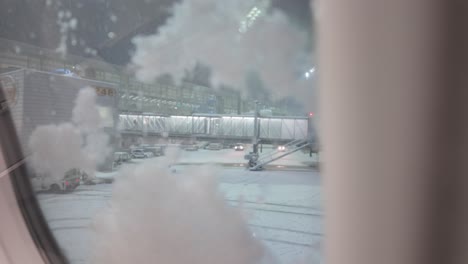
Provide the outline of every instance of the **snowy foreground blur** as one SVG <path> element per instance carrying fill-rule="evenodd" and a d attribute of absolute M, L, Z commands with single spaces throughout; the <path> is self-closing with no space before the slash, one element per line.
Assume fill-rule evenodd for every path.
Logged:
<path fill-rule="evenodd" d="M 240 211 L 227 205 L 217 189 L 213 170 L 208 168 L 200 168 L 191 172 L 185 179 L 172 176 L 166 162 L 159 163 L 148 161 L 141 164 L 124 168 L 114 186 L 110 206 L 96 217 L 95 228 L 97 234 L 96 253 L 93 263 L 146 263 L 153 260 L 163 263 L 224 263 L 228 264 L 245 263 L 259 263 L 264 253 L 261 243 L 253 237 Z"/>
<path fill-rule="evenodd" d="M 118 172 L 107 173 L 116 179 L 114 183 L 78 187 L 74 192 L 65 194 L 38 194 L 39 201 L 52 230 L 71 263 L 151 263 L 157 260 L 165 263 L 321 263 L 322 220 L 323 216 L 319 174 L 312 170 L 281 170 L 252 172 L 239 167 L 169 166 L 173 158 L 180 158 L 180 153 L 169 153 L 167 157 L 151 158 L 136 164 L 124 165 Z M 232 152 L 217 154 L 228 161 Z"/>
<path fill-rule="evenodd" d="M 94 263 L 104 264 L 143 263 L 204 264 L 208 263 L 245 264 L 270 263 L 321 263 L 322 217 L 319 173 L 310 167 L 311 159 L 308 154 L 298 152 L 275 162 L 265 171 L 252 172 L 245 169 L 244 153 L 232 149 L 188 151 L 175 147 L 167 147 L 164 156 L 135 159 L 118 167 L 111 173 L 95 172 L 96 167 L 109 153 L 107 134 L 103 133 L 101 121 L 97 112 L 95 91 L 88 88 L 82 90 L 78 95 L 70 122 L 54 125 L 38 126 L 31 136 L 29 143 L 32 154 L 31 166 L 35 173 L 60 181 L 67 170 L 75 168 L 85 169 L 91 177 L 104 180 L 95 182 L 112 184 L 80 185 L 71 193 L 38 193 L 38 199 L 51 229 L 71 263 Z"/>

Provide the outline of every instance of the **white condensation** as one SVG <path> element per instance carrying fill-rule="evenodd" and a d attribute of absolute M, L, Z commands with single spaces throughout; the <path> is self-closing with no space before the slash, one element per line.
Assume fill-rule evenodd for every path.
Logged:
<path fill-rule="evenodd" d="M 69 123 L 42 125 L 34 129 L 29 139 L 28 145 L 31 152 L 31 165 L 35 172 L 59 180 L 64 176 L 65 172 L 73 168 L 78 168 L 83 170 L 93 178 L 97 166 L 103 162 L 110 152 L 110 148 L 108 144 L 108 136 L 102 131 L 101 120 L 97 109 L 96 100 L 97 95 L 94 89 L 88 87 L 81 90 L 78 94 L 73 111 L 73 116 Z"/>
<path fill-rule="evenodd" d="M 95 251 L 91 262 L 100 264 L 113 263 L 117 264 L 132 263 L 144 263 L 151 262 L 156 260 L 161 263 L 183 264 L 187 263 L 200 264 L 213 263 L 240 264 L 261 263 L 266 251 L 261 242 L 253 237 L 246 221 L 240 211 L 227 205 L 222 194 L 218 190 L 215 176 L 217 171 L 204 167 L 189 173 L 191 177 L 179 178 L 171 174 L 166 165 L 171 164 L 169 159 L 158 163 L 148 161 L 135 166 L 124 168 L 114 184 L 110 206 L 97 216 L 95 223 L 95 228 L 97 235 L 94 246 Z"/>
<path fill-rule="evenodd" d="M 78 20 L 75 18 L 71 18 L 68 23 L 69 23 L 69 28 L 73 30 L 75 30 L 78 24 Z"/>
<path fill-rule="evenodd" d="M 115 14 L 111 14 L 109 18 L 110 18 L 111 21 L 115 23 L 115 21 L 116 23 L 118 19 L 116 15 Z"/>
<path fill-rule="evenodd" d="M 289 21 L 285 14 L 278 10 L 274 10 L 256 19 L 255 24 L 243 33 L 239 33 L 239 25 L 256 1 L 185 0 L 173 6 L 173 16 L 168 19 L 165 25 L 159 28 L 156 34 L 148 36 L 138 36 L 133 39 L 136 49 L 131 61 L 136 69 L 136 75 L 138 79 L 149 82 L 154 81 L 157 76 L 164 73 L 171 73 L 178 81 L 183 75 L 185 70 L 191 68 L 198 62 L 211 66 L 213 73 L 212 81 L 215 85 L 224 84 L 230 85 L 244 91 L 246 73 L 250 71 L 257 71 L 267 87 L 280 96 L 292 95 L 304 101 L 310 99 L 313 94 L 311 90 L 311 83 L 304 80 L 298 72 L 298 68 L 302 61 L 311 59 L 312 55 L 306 51 L 308 34 L 300 30 Z"/>

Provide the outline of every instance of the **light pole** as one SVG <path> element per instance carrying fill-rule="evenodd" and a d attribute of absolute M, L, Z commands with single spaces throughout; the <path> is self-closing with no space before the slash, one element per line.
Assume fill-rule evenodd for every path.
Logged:
<path fill-rule="evenodd" d="M 245 158 L 249 160 L 248 165 L 251 168 L 256 166 L 257 165 L 258 157 L 258 153 L 259 133 L 260 129 L 259 128 L 259 118 L 258 120 L 259 115 L 259 111 L 258 106 L 259 102 L 255 99 L 254 119 L 253 143 L 253 152 L 252 152 L 245 156 Z"/>
<path fill-rule="evenodd" d="M 258 100 L 255 100 L 254 103 L 255 103 L 254 118 L 254 127 L 253 146 L 253 153 L 257 155 L 258 155 L 258 151 L 259 135 L 259 130 L 260 132 L 259 125 L 259 118 L 258 120 L 259 114 L 259 110 L 258 106 L 259 104 Z"/>

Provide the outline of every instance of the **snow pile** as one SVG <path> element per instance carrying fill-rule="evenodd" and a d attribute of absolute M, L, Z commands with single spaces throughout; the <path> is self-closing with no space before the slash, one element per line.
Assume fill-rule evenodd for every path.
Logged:
<path fill-rule="evenodd" d="M 110 206 L 95 219 L 95 230 L 97 234 L 94 247 L 95 251 L 93 263 L 107 264 L 134 263 L 197 264 L 237 264 L 260 263 L 265 253 L 262 244 L 253 237 L 242 215 L 237 209 L 230 207 L 225 203 L 223 195 L 218 192 L 216 182 L 211 169 L 198 167 L 191 175 L 175 175 L 170 173 L 168 167 L 171 160 L 167 159 L 158 165 L 153 162 L 145 162 L 136 166 L 123 168 L 113 187 L 113 193 Z"/>
<path fill-rule="evenodd" d="M 300 30 L 288 20 L 285 14 L 277 10 L 269 10 L 268 1 L 262 1 L 266 6 L 260 9 L 253 9 L 260 1 L 185 0 L 172 6 L 173 15 L 164 26 L 160 27 L 156 34 L 148 36 L 140 36 L 133 39 L 136 49 L 132 61 L 138 79 L 147 82 L 153 82 L 159 74 L 171 73 L 179 81 L 186 69 L 190 69 L 198 62 L 211 67 L 213 71 L 213 80 L 214 85 L 225 84 L 243 90 L 245 86 L 246 73 L 253 71 L 258 72 L 261 78 L 268 88 L 283 96 L 292 95 L 305 100 L 309 100 L 312 95 L 310 84 L 302 78 L 305 68 L 310 67 L 311 54 L 307 53 L 307 33 Z M 253 10 L 257 10 L 258 16 L 249 28 L 242 27 L 248 22 L 248 16 Z"/>
<path fill-rule="evenodd" d="M 29 139 L 29 148 L 32 152 L 31 159 L 31 164 L 34 171 L 38 174 L 51 177 L 57 180 L 63 179 L 65 172 L 73 168 L 78 168 L 83 170 L 90 176 L 94 176 L 96 166 L 102 163 L 111 151 L 108 145 L 109 137 L 102 131 L 101 122 L 96 103 L 96 91 L 88 86 L 80 91 L 75 102 L 75 106 L 73 110 L 73 123 L 65 123 L 57 125 L 49 125 L 39 126 L 34 130 Z"/>

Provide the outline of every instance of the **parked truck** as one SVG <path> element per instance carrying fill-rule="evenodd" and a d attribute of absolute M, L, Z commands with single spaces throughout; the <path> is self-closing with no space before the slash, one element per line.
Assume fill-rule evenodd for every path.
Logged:
<path fill-rule="evenodd" d="M 53 177 L 47 177 L 47 175 L 39 175 L 33 174 L 31 178 L 32 187 L 36 192 L 43 191 L 48 191 L 56 193 L 60 193 L 70 191 L 72 191 L 82 183 L 86 181 L 87 174 L 81 170 L 74 168 L 66 172 L 63 178 L 56 179 Z"/>

